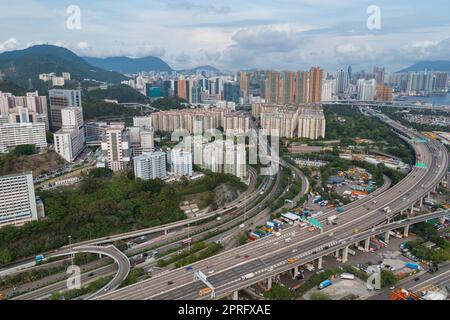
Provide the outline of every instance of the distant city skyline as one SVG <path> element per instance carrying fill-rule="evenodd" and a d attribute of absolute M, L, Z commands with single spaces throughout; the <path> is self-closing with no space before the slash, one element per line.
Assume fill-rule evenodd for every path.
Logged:
<path fill-rule="evenodd" d="M 418 61 L 425 60 L 448 60 L 450 49 L 450 22 L 446 14 L 450 11 L 450 4 L 435 0 L 425 2 L 417 0 L 407 1 L 325 0 L 321 1 L 305 0 L 257 0 L 239 1 L 235 0 L 208 2 L 198 0 L 108 1 L 65 0 L 51 3 L 41 0 L 26 0 L 19 2 L 2 3 L 0 13 L 0 52 L 22 49 L 35 44 L 46 43 L 64 46 L 83 56 L 105 57 L 116 56 L 142 57 L 150 55 L 160 57 L 174 68 L 179 69 L 208 65 L 228 70 L 250 69 L 307 70 L 314 64 L 330 71 L 352 65 L 354 70 L 370 70 L 375 66 L 385 66 L 388 71 L 397 71 Z M 65 25 L 69 15 L 66 11 L 70 5 L 77 5 L 81 10 L 81 30 L 71 30 Z M 377 5 L 381 11 L 381 30 L 368 30 L 366 23 L 370 15 L 366 9 L 371 5 Z"/>

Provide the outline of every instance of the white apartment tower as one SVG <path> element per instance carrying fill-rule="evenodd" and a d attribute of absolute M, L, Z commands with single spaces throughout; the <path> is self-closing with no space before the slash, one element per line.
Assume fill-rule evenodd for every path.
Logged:
<path fill-rule="evenodd" d="M 37 208 L 33 180 L 32 172 L 27 172 L 25 173 L 8 175 L 4 176 L 0 176 L 0 228 L 7 225 L 13 225 L 20 226 L 29 221 L 38 220 L 38 212 Z"/>
<path fill-rule="evenodd" d="M 169 161 L 171 172 L 172 170 L 173 174 L 180 177 L 183 176 L 191 177 L 193 174 L 193 160 L 192 153 L 179 148 L 175 148 L 170 151 Z"/>
<path fill-rule="evenodd" d="M 73 162 L 76 158 L 83 150 L 85 146 L 85 137 L 83 116 L 81 107 L 69 107 L 61 109 L 62 123 L 62 128 L 54 134 L 54 141 L 55 151 L 68 162 Z"/>
<path fill-rule="evenodd" d="M 120 171 L 125 169 L 130 161 L 129 136 L 124 124 L 122 123 L 111 123 L 106 130 L 106 133 L 103 138 L 102 147 L 106 161 L 107 167 L 113 171 Z"/>
<path fill-rule="evenodd" d="M 317 139 L 320 137 L 325 138 L 325 133 L 326 121 L 322 110 L 305 109 L 301 109 L 301 112 L 298 118 L 298 137 L 302 138 Z"/>
<path fill-rule="evenodd" d="M 135 177 L 143 180 L 162 179 L 166 179 L 166 154 L 161 151 L 154 151 L 156 152 L 146 153 L 140 156 L 134 158 L 134 169 Z"/>

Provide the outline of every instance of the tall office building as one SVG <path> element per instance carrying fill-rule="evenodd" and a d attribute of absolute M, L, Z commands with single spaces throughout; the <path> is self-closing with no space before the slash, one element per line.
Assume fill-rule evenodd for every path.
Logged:
<path fill-rule="evenodd" d="M 298 119 L 298 137 L 305 138 L 313 139 L 317 139 L 320 137 L 325 138 L 326 121 L 322 110 L 308 109 L 304 108 L 306 109 L 301 109 Z"/>
<path fill-rule="evenodd" d="M 383 68 L 378 67 L 374 67 L 373 73 L 376 81 L 377 85 L 383 85 L 385 81 L 385 69 Z"/>
<path fill-rule="evenodd" d="M 62 126 L 62 122 L 61 109 L 69 107 L 82 107 L 81 94 L 81 90 L 72 90 L 54 89 L 49 91 L 50 110 L 51 116 L 51 122 L 52 130 L 55 131 L 59 130 Z"/>
<path fill-rule="evenodd" d="M 161 151 L 154 151 L 156 152 L 146 153 L 140 156 L 134 158 L 134 169 L 135 177 L 143 180 L 162 179 L 166 178 L 166 154 Z"/>
<path fill-rule="evenodd" d="M 125 169 L 130 161 L 130 146 L 129 139 L 130 141 L 129 132 L 125 128 L 124 123 L 111 123 L 106 130 L 106 134 L 103 136 L 102 147 L 103 152 L 106 160 L 107 167 L 113 171 L 120 171 Z"/>
<path fill-rule="evenodd" d="M 33 181 L 33 177 L 31 172 L 24 173 L 8 175 L 4 176 L 0 176 L 0 228 L 9 225 L 13 225 L 20 226 L 29 221 L 38 220 L 38 212 Z"/>
<path fill-rule="evenodd" d="M 224 99 L 225 101 L 229 101 L 237 103 L 239 103 L 240 93 L 241 89 L 240 88 L 240 84 L 235 82 L 226 82 L 224 85 Z"/>
<path fill-rule="evenodd" d="M 180 177 L 183 176 L 191 177 L 193 174 L 193 160 L 192 153 L 179 148 L 171 149 L 168 156 L 169 160 L 170 168 L 173 174 Z"/>
<path fill-rule="evenodd" d="M 346 92 L 349 84 L 349 77 L 348 72 L 345 71 L 341 69 L 336 72 L 336 81 L 335 85 L 336 85 L 335 91 L 339 94 L 344 93 Z"/>
<path fill-rule="evenodd" d="M 61 109 L 62 123 L 62 127 L 54 135 L 54 141 L 55 151 L 68 162 L 73 162 L 76 158 L 83 150 L 85 146 L 85 136 L 84 123 L 82 111 L 82 108 L 78 107 L 70 107 Z"/>
<path fill-rule="evenodd" d="M 319 103 L 321 102 L 322 94 L 322 88 L 323 70 L 319 67 L 311 67 L 309 75 L 309 89 L 308 102 L 311 103 Z"/>

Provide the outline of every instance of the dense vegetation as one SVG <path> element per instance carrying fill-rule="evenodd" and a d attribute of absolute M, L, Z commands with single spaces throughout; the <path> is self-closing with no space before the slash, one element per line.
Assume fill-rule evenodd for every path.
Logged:
<path fill-rule="evenodd" d="M 440 116 L 447 116 L 448 118 L 448 113 L 443 111 L 435 110 L 414 110 L 394 108 L 383 107 L 379 109 L 389 117 L 394 120 L 406 126 L 411 127 L 419 131 L 437 131 L 450 132 L 450 126 L 443 126 L 423 124 L 411 122 L 404 118 L 405 114 L 401 111 L 408 110 L 408 114 L 415 115 Z"/>
<path fill-rule="evenodd" d="M 23 96 L 26 94 L 26 90 L 12 82 L 8 81 L 1 81 L 0 79 L 0 91 L 3 92 L 7 92 L 17 96 Z"/>
<path fill-rule="evenodd" d="M 282 285 L 278 284 L 274 284 L 271 290 L 267 291 L 263 294 L 266 299 L 275 300 L 293 300 L 294 296 L 290 289 Z"/>
<path fill-rule="evenodd" d="M 414 156 L 413 152 L 407 144 L 402 140 L 391 130 L 389 126 L 372 117 L 364 116 L 357 107 L 339 106 L 329 106 L 325 105 L 324 110 L 326 121 L 326 139 L 340 139 L 342 145 L 354 145 L 353 139 L 357 137 L 365 139 L 369 139 L 374 141 L 374 146 L 379 150 L 400 158 L 406 163 L 412 164 L 414 161 Z"/>
<path fill-rule="evenodd" d="M 108 283 L 113 279 L 112 275 L 107 277 L 103 277 L 96 280 L 88 284 L 88 286 L 78 289 L 74 289 L 68 290 L 64 292 L 56 292 L 51 295 L 50 300 L 71 300 L 81 296 L 94 293 L 98 291 L 104 287 Z"/>
<path fill-rule="evenodd" d="M 415 241 L 408 243 L 408 247 L 414 255 L 418 257 L 426 260 L 430 260 L 434 262 L 439 263 L 450 260 L 450 242 L 440 237 L 437 231 L 432 224 L 425 222 L 424 222 L 413 225 L 412 230 L 421 237 Z M 428 248 L 423 244 L 427 241 L 430 241 L 436 244 L 437 248 Z"/>
<path fill-rule="evenodd" d="M 184 212 L 178 207 L 184 196 L 213 189 L 223 183 L 229 183 L 239 188 L 244 187 L 237 177 L 225 174 L 215 174 L 208 172 L 204 178 L 193 181 L 187 181 L 171 184 L 165 184 L 159 180 L 143 181 L 139 179 L 135 180 L 132 173 L 126 173 L 110 178 L 111 172 L 106 169 L 96 169 L 89 174 L 78 189 L 65 189 L 61 192 L 45 191 L 39 193 L 44 202 L 47 219 L 30 222 L 19 228 L 8 226 L 0 229 L 0 263 L 7 263 L 15 259 L 33 255 L 68 244 L 67 236 L 71 234 L 73 242 L 95 238 L 128 231 L 156 226 L 186 218 Z"/>
<path fill-rule="evenodd" d="M 163 110 L 178 109 L 182 109 L 185 107 L 181 104 L 186 102 L 187 101 L 182 98 L 161 98 L 152 102 L 152 106 L 158 109 Z"/>
<path fill-rule="evenodd" d="M 92 90 L 88 92 L 88 96 L 92 99 L 97 100 L 102 100 L 107 99 L 116 100 L 120 103 L 136 102 L 137 103 L 145 103 L 149 102 L 148 98 L 129 86 L 121 84 L 122 85 L 116 85 L 110 86 L 106 89 L 98 89 Z"/>

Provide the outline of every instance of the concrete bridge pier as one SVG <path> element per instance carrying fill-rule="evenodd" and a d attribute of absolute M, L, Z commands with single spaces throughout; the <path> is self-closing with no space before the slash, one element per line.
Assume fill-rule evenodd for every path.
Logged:
<path fill-rule="evenodd" d="M 404 235 L 403 233 L 404 237 L 408 237 L 409 235 L 409 227 L 411 226 L 407 225 L 404 227 Z"/>
<path fill-rule="evenodd" d="M 338 258 L 340 257 L 340 250 L 338 249 L 335 253 L 335 257 Z"/>
<path fill-rule="evenodd" d="M 370 252 L 369 251 L 370 237 L 368 237 L 365 241 L 364 245 L 364 249 L 366 252 Z"/>
<path fill-rule="evenodd" d="M 295 279 L 299 274 L 299 267 L 294 267 L 293 270 L 293 279 Z"/>
<path fill-rule="evenodd" d="M 269 277 L 267 280 L 267 289 L 270 290 L 271 290 L 272 286 L 272 281 L 273 283 L 272 277 Z"/>
<path fill-rule="evenodd" d="M 322 266 L 322 261 L 323 259 L 324 258 L 320 257 L 318 259 L 318 268 L 320 271 L 323 267 Z"/>
<path fill-rule="evenodd" d="M 164 235 L 166 236 L 168 233 L 168 229 L 164 229 Z"/>
<path fill-rule="evenodd" d="M 440 224 L 444 224 L 446 219 L 445 220 L 445 216 L 443 216 L 439 218 L 439 220 Z"/>
<path fill-rule="evenodd" d="M 343 249 L 342 259 L 342 263 L 346 263 L 348 260 L 348 252 L 349 248 L 348 246 Z"/>
<path fill-rule="evenodd" d="M 390 231 L 386 231 L 384 238 L 384 241 L 388 244 L 389 244 L 390 238 Z"/>
<path fill-rule="evenodd" d="M 238 290 L 234 291 L 233 290 L 232 299 L 233 300 L 238 300 L 239 296 L 238 294 Z"/>

